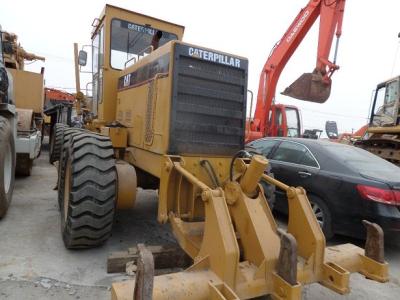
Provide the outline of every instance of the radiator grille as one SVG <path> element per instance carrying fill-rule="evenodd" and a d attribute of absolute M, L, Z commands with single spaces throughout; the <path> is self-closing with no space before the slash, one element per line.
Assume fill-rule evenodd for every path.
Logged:
<path fill-rule="evenodd" d="M 174 81 L 169 154 L 185 154 L 232 155 L 244 147 L 247 84 L 247 61 L 243 61 L 242 68 L 238 68 L 226 65 L 203 60 L 186 55 L 185 46 L 177 44 L 175 52 L 174 71 Z"/>

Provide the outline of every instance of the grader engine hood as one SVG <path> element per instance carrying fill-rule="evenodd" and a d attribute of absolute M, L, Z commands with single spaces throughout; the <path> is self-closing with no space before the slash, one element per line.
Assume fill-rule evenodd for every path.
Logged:
<path fill-rule="evenodd" d="M 247 84 L 247 74 L 248 60 L 214 51 L 177 43 L 174 50 L 173 85 L 171 120 L 169 153 L 174 154 L 182 153 L 222 155 L 231 155 L 244 148 Z"/>
<path fill-rule="evenodd" d="M 143 128 L 143 142 L 133 138 L 135 146 L 143 147 L 158 153 L 201 155 L 219 155 L 226 156 L 231 155 L 244 148 L 247 84 L 247 73 L 248 63 L 247 59 L 216 51 L 175 41 L 167 44 L 143 59 L 143 63 L 119 78 L 118 88 L 120 92 L 122 101 L 141 96 L 142 105 L 138 102 L 131 104 L 132 120 L 125 118 L 122 107 L 119 119 L 125 125 L 139 128 Z M 166 118 L 167 111 L 170 119 L 169 128 L 161 127 L 162 118 Z M 159 147 L 157 132 L 163 132 L 163 140 L 169 142 Z M 143 109 L 144 124 L 140 125 L 140 114 L 136 117 L 134 112 Z M 165 107 L 164 111 L 157 111 L 161 106 Z M 148 89 L 143 91 L 143 85 L 147 85 Z"/>

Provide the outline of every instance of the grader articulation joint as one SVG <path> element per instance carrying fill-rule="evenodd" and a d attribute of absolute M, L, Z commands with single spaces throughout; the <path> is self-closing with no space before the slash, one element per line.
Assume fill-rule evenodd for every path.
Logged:
<path fill-rule="evenodd" d="M 72 130 L 63 145 L 59 171 L 61 175 L 59 193 L 64 241 L 67 247 L 76 248 L 100 245 L 109 237 L 116 206 L 120 206 L 121 193 L 133 201 L 136 185 L 159 189 L 158 221 L 162 223 L 170 222 L 174 234 L 180 246 L 193 259 L 193 265 L 181 272 L 152 277 L 153 265 L 150 254 L 142 246 L 138 250 L 142 253 L 136 283 L 132 280 L 112 284 L 112 299 L 147 299 L 164 300 L 247 299 L 270 294 L 275 299 L 300 299 L 302 285 L 318 282 L 341 294 L 349 292 L 349 273 L 358 271 L 371 279 L 383 282 L 388 280 L 388 265 L 375 252 L 347 244 L 326 248 L 325 239 L 309 203 L 304 189 L 288 186 L 264 174 L 268 161 L 263 157 L 242 158 L 236 154 L 244 148 L 248 61 L 244 58 L 181 42 L 184 27 L 108 5 L 107 4 L 93 32 L 94 57 L 92 113 L 94 118 L 83 131 Z M 259 183 L 261 179 L 287 192 L 289 207 L 289 221 L 287 231 L 279 230 Z M 366 223 L 369 229 L 368 241 L 383 243 L 376 226 Z M 154 35 L 162 32 L 158 50 L 148 48 Z"/>

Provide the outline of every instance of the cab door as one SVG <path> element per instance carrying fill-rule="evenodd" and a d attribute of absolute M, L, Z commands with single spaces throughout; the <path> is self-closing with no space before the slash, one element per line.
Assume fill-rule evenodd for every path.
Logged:
<path fill-rule="evenodd" d="M 268 133 L 268 136 L 277 137 L 301 137 L 301 124 L 300 115 L 297 107 L 280 104 L 274 104 L 271 108 L 271 114 L 270 121 L 271 127 Z"/>
<path fill-rule="evenodd" d="M 268 134 L 268 136 L 275 137 L 281 137 L 286 136 L 286 129 L 283 123 L 283 117 L 284 113 L 282 110 L 282 106 L 278 104 L 274 104 L 276 105 L 272 105 L 271 109 L 270 126 Z"/>
<path fill-rule="evenodd" d="M 283 122 L 282 127 L 286 128 L 285 129 L 285 135 L 283 136 L 292 137 L 301 137 L 301 123 L 299 111 L 297 107 L 291 106 L 284 106 L 283 109 Z"/>

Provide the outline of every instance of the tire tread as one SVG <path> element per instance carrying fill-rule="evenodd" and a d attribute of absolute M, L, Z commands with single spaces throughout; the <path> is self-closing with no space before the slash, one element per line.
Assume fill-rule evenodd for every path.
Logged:
<path fill-rule="evenodd" d="M 72 134 L 70 134 L 68 142 L 64 144 L 59 192 L 59 199 L 61 199 L 62 231 L 64 243 L 67 248 L 88 248 L 98 246 L 102 244 L 110 237 L 114 219 L 116 198 L 117 182 L 117 177 L 115 164 L 114 153 L 111 142 L 108 137 L 98 135 L 94 133 L 81 131 L 76 131 Z M 68 212 L 64 212 L 64 187 L 67 162 L 71 162 L 71 171 Z"/>

